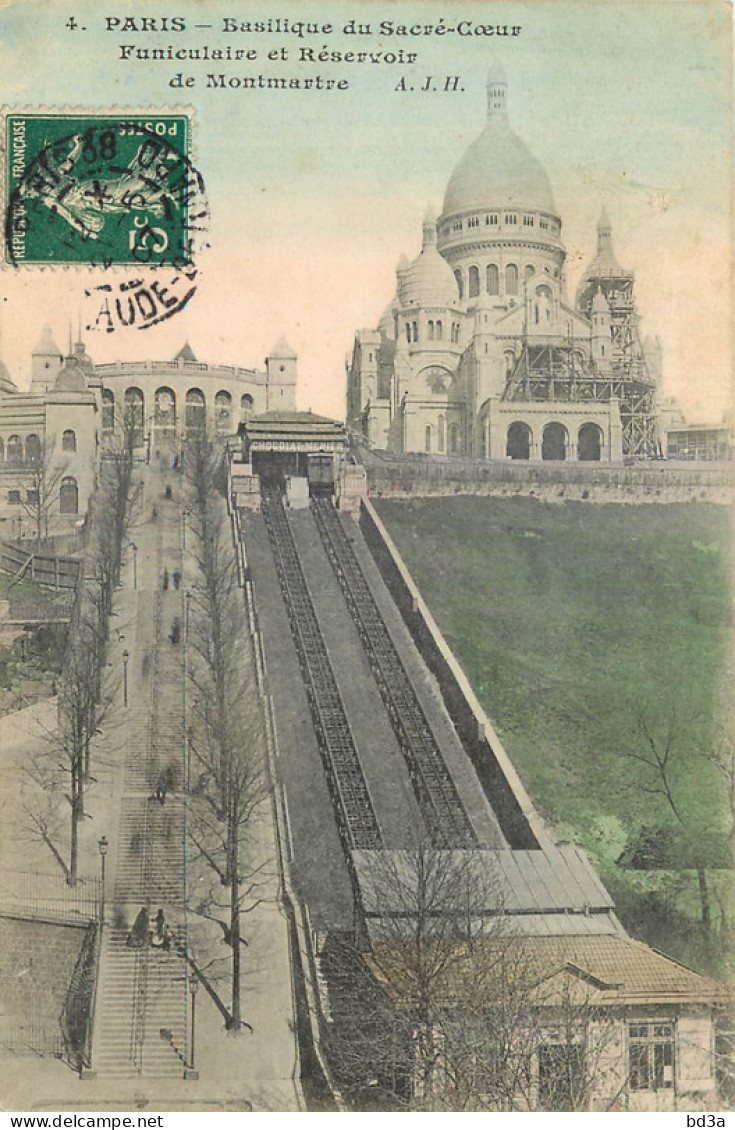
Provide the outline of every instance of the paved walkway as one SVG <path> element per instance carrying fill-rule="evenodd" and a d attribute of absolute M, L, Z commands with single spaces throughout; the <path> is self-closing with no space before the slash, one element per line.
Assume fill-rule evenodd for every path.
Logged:
<path fill-rule="evenodd" d="M 135 471 L 145 481 L 144 511 L 135 518 L 130 537 L 138 551 L 129 550 L 113 615 L 109 662 L 114 672 L 123 673 L 123 652 L 127 652 L 127 706 L 122 678 L 115 708 L 94 752 L 99 769 L 94 833 L 108 836 L 106 922 L 96 1007 L 92 1077 L 80 1080 L 58 1061 L 32 1059 L 32 1090 L 23 1071 L 2 1090 L 5 1109 L 101 1109 L 294 1111 L 300 1106 L 287 922 L 279 900 L 273 823 L 269 804 L 261 807 L 250 836 L 258 864 L 267 865 L 268 881 L 261 905 L 242 920 L 248 944 L 242 951 L 243 1016 L 253 1028 L 234 1037 L 225 1031 L 222 1016 L 202 986 L 196 998 L 196 1078 L 184 1078 L 184 1063 L 191 1055 L 191 1006 L 184 959 L 175 953 L 127 947 L 126 937 L 138 911 L 145 904 L 153 920 L 159 907 L 181 939 L 187 930 L 185 901 L 186 857 L 184 774 L 184 640 L 175 645 L 170 638 L 175 617 L 184 628 L 184 590 L 194 579 L 192 559 L 184 557 L 182 590 L 163 589 L 163 571 L 182 570 L 180 476 L 153 466 Z M 210 928 L 211 954 L 197 948 L 198 961 L 230 959 L 218 927 Z M 152 796 L 161 770 L 171 768 L 176 782 L 162 806 Z M 200 940 L 208 926 L 190 915 Z M 173 499 L 165 499 L 166 486 L 171 486 Z"/>

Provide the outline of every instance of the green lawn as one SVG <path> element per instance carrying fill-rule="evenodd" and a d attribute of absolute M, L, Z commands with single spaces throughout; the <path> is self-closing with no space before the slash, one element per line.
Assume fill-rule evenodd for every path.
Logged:
<path fill-rule="evenodd" d="M 624 847 L 642 827 L 680 826 L 661 796 L 648 790 L 657 784 L 653 773 L 627 755 L 647 748 L 640 721 L 660 747 L 672 728 L 671 785 L 687 830 L 681 836 L 690 845 L 704 844 L 712 862 L 726 862 L 725 835 L 727 827 L 722 780 L 707 758 L 723 693 L 723 672 L 729 628 L 730 519 L 726 508 L 709 505 L 592 505 L 583 502 L 552 505 L 532 499 L 457 498 L 378 502 L 377 506 L 423 594 L 501 736 L 537 806 L 560 833 L 582 842 L 595 856 L 606 879 L 634 909 L 641 884 L 662 877 L 626 871 L 615 864 Z M 677 900 L 690 916 L 698 909 L 684 893 Z"/>

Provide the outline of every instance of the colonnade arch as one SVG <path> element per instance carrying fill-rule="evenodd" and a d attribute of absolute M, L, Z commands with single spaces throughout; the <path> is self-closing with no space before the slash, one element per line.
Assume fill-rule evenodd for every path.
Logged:
<path fill-rule="evenodd" d="M 544 427 L 542 437 L 542 447 L 541 456 L 543 461 L 565 461 L 567 457 L 568 441 L 568 435 L 566 427 L 558 422 L 550 422 Z"/>
<path fill-rule="evenodd" d="M 581 461 L 600 461 L 603 443 L 602 431 L 597 424 L 589 422 L 582 425 L 579 430 L 577 444 L 577 458 Z"/>

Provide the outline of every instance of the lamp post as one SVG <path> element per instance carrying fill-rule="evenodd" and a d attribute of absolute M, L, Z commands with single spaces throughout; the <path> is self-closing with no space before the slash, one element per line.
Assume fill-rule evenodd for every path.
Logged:
<path fill-rule="evenodd" d="M 98 846 L 101 864 L 101 885 L 100 908 L 100 926 L 104 926 L 105 914 L 106 882 L 106 860 L 109 844 L 107 837 L 103 835 L 98 842 Z"/>
<path fill-rule="evenodd" d="M 195 1055 L 196 1013 L 196 997 L 199 984 L 198 979 L 194 970 L 189 969 L 188 984 L 191 1000 L 190 1050 L 189 1061 L 186 1070 L 185 1077 L 191 1079 L 198 1079 L 199 1074 L 195 1066 L 196 1062 Z"/>
<path fill-rule="evenodd" d="M 123 669 L 123 690 L 124 706 L 128 707 L 128 666 L 129 654 L 126 648 L 122 653 Z"/>
<path fill-rule="evenodd" d="M 137 590 L 137 560 L 138 548 L 136 543 L 130 543 L 130 547 L 132 554 L 133 578 L 133 586 L 134 590 Z"/>

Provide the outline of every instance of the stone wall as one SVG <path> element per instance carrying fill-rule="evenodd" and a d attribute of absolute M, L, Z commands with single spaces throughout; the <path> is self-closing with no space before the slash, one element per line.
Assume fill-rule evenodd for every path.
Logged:
<path fill-rule="evenodd" d="M 498 496 L 532 496 L 546 501 L 585 500 L 592 502 L 668 503 L 704 501 L 730 505 L 735 495 L 735 464 L 644 463 L 627 466 L 606 466 L 601 464 L 529 463 L 518 461 L 487 461 L 456 458 L 383 456 L 371 453 L 364 456 L 370 495 L 376 497 L 437 497 L 467 494 Z"/>
<path fill-rule="evenodd" d="M 548 834 L 489 720 L 482 709 L 465 675 L 433 619 L 397 549 L 370 501 L 364 500 L 359 518 L 360 528 L 387 585 L 425 662 L 439 682 L 444 701 L 509 846 L 515 849 L 532 849 L 548 845 L 550 841 Z"/>
<path fill-rule="evenodd" d="M 60 1055 L 64 1052 L 61 1019 L 72 978 L 90 927 L 88 922 L 71 924 L 0 915 L 0 980 L 3 986 L 3 1006 L 0 1021 L 0 1045 L 16 1052 L 33 1052 Z"/>

